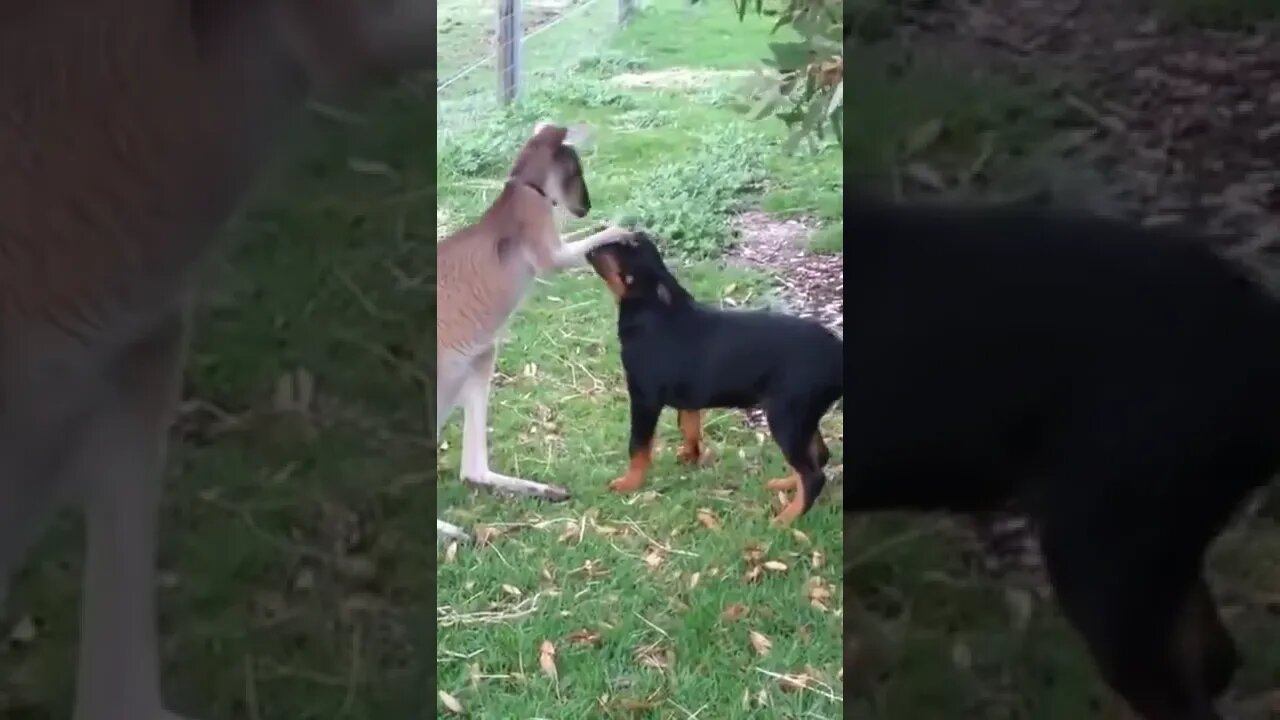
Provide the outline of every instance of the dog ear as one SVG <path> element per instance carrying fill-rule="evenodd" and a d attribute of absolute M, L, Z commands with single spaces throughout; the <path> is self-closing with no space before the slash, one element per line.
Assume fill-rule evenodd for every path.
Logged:
<path fill-rule="evenodd" d="M 571 146 L 580 151 L 587 149 L 591 146 L 594 135 L 593 129 L 588 125 L 584 123 L 578 123 L 568 127 L 563 143 Z"/>

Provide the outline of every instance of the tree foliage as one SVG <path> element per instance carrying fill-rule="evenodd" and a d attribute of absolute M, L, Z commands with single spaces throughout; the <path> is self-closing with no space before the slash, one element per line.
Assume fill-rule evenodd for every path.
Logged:
<path fill-rule="evenodd" d="M 791 152 L 804 140 L 815 146 L 830 132 L 839 143 L 843 145 L 843 93 L 844 65 L 843 0 L 779 0 L 769 3 L 762 0 L 732 0 L 741 21 L 749 11 L 764 16 L 777 16 L 773 32 L 789 26 L 799 36 L 799 40 L 769 42 L 770 57 L 763 61 L 776 72 L 758 78 L 753 90 L 754 103 L 749 109 L 750 116 L 756 119 L 776 117 L 787 125 L 791 132 L 784 145 L 784 151 Z"/>

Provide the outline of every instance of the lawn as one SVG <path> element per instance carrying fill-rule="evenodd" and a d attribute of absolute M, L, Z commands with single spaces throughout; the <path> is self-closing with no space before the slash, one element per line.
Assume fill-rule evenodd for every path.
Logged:
<path fill-rule="evenodd" d="M 559 506 L 474 492 L 458 481 L 460 423 L 456 415 L 441 438 L 437 499 L 444 517 L 476 531 L 478 545 L 444 545 L 438 575 L 438 685 L 475 717 L 830 718 L 840 717 L 841 625 L 840 416 L 834 411 L 823 426 L 834 453 L 832 480 L 816 508 L 789 529 L 769 526 L 779 502 L 763 486 L 787 471 L 768 435 L 746 426 L 740 413 L 711 412 L 704 430 L 715 459 L 705 467 L 687 468 L 673 459 L 678 436 L 673 410 L 660 422 L 658 457 L 646 488 L 632 496 L 614 496 L 605 487 L 627 464 L 628 414 L 614 329 L 615 307 L 602 283 L 584 268 L 541 283 L 513 323 L 501 351 L 490 414 L 491 464 L 496 470 L 566 486 L 575 496 Z M 679 278 L 704 301 L 752 307 L 771 301 L 770 277 L 737 266 L 725 257 L 733 239 L 727 222 L 736 210 L 760 204 L 830 222 L 839 219 L 842 178 L 838 149 L 815 157 L 785 158 L 776 149 L 786 134 L 780 124 L 751 122 L 734 109 L 737 84 L 767 50 L 769 22 L 750 18 L 742 26 L 726 4 L 692 9 L 670 0 L 648 4 L 629 26 L 574 57 L 540 60 L 531 46 L 529 93 L 517 107 L 501 113 L 464 101 L 441 104 L 438 144 L 439 214 L 446 232 L 476 217 L 499 190 L 516 149 L 539 119 L 590 123 L 597 132 L 583 160 L 593 205 L 592 222 L 621 219 L 655 229 Z M 804 689 L 779 678 L 804 675 Z"/>

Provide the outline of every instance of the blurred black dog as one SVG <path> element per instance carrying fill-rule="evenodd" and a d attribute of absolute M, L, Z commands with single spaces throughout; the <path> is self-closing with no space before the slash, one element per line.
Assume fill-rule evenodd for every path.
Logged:
<path fill-rule="evenodd" d="M 774 520 L 789 523 L 811 508 L 826 482 L 824 469 L 831 455 L 817 428 L 822 417 L 843 393 L 843 349 L 841 340 L 814 321 L 763 311 L 725 311 L 699 304 L 669 272 L 651 238 L 641 231 L 588 253 L 588 260 L 619 301 L 618 331 L 631 408 L 630 463 L 627 472 L 609 485 L 616 492 L 633 492 L 641 486 L 651 461 L 653 436 L 662 408 L 676 407 L 683 440 L 678 459 L 696 464 L 701 456 L 701 413 L 708 408 L 763 406 L 772 435 L 794 473 L 768 483 L 771 490 L 796 490 L 792 499 Z"/>
<path fill-rule="evenodd" d="M 1045 565 L 1064 613 L 1083 637 L 1109 685 L 1147 720 L 1218 720 L 1215 700 L 1228 686 L 1240 660 L 1203 577 L 1205 550 L 1248 496 L 1280 468 L 1280 304 L 1243 266 L 1218 255 L 1206 242 L 1178 231 L 1144 229 L 1118 220 L 1062 216 L 1032 206 L 976 209 L 906 206 L 850 199 L 845 207 L 846 324 L 850 368 L 845 417 L 848 464 L 844 512 L 903 509 L 967 512 L 992 510 L 1011 500 L 1030 514 L 1039 534 Z"/>

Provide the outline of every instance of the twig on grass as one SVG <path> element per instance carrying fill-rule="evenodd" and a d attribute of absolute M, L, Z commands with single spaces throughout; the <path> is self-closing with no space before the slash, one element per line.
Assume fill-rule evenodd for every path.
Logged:
<path fill-rule="evenodd" d="M 254 660 L 252 656 L 246 654 L 245 659 L 245 700 L 248 710 L 249 720 L 260 720 L 261 717 L 259 707 L 254 668 Z"/>
<path fill-rule="evenodd" d="M 361 639 L 361 623 L 353 623 L 351 646 L 351 661 L 347 679 L 347 683 L 345 697 L 339 712 L 339 716 L 345 716 L 349 714 L 354 704 L 359 680 L 361 651 L 362 644 Z"/>
<path fill-rule="evenodd" d="M 802 678 L 790 674 L 778 673 L 757 667 L 757 672 L 784 682 L 803 691 L 809 691 L 835 702 L 843 703 L 843 697 L 835 694 L 829 684 L 807 675 Z"/>
<path fill-rule="evenodd" d="M 437 608 L 437 627 L 450 627 L 468 625 L 483 625 L 503 623 L 529 616 L 538 610 L 538 601 L 545 593 L 538 593 L 525 599 L 506 609 L 494 611 L 481 611 L 469 613 L 459 613 L 454 611 L 451 606 L 446 605 Z"/>
<path fill-rule="evenodd" d="M 646 533 L 640 528 L 639 524 L 632 520 L 625 520 L 621 523 L 629 526 L 653 545 L 658 547 L 669 554 L 677 554 L 695 558 L 700 557 L 697 553 L 676 549 L 657 540 Z"/>

